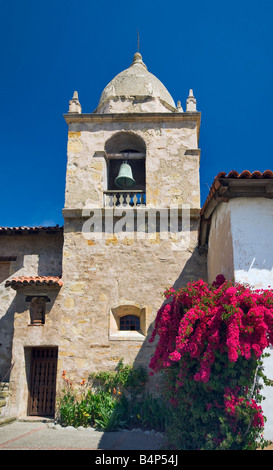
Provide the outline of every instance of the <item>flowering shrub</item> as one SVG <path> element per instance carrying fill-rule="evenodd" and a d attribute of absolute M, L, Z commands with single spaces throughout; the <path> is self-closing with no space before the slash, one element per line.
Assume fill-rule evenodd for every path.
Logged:
<path fill-rule="evenodd" d="M 155 372 L 163 371 L 167 379 L 165 394 L 169 401 L 173 412 L 167 429 L 170 445 L 178 449 L 255 449 L 266 444 L 262 436 L 265 419 L 259 404 L 263 399 L 259 392 L 262 387 L 261 380 L 267 385 L 273 385 L 262 372 L 262 356 L 265 349 L 273 343 L 273 292 L 269 290 L 253 290 L 248 286 L 228 281 L 220 274 L 211 286 L 201 280 L 190 283 L 184 288 L 177 291 L 170 289 L 165 292 L 166 302 L 158 312 L 153 332 L 150 341 L 154 341 L 157 334 L 159 338 L 149 367 Z"/>

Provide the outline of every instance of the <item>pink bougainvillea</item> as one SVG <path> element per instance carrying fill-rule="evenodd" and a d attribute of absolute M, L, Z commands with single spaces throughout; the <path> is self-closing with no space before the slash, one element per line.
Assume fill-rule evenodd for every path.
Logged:
<path fill-rule="evenodd" d="M 158 336 L 154 354 L 150 362 L 150 369 L 155 372 L 164 371 L 173 373 L 169 376 L 173 382 L 168 388 L 174 392 L 170 397 L 170 404 L 179 406 L 179 391 L 183 392 L 185 381 L 204 384 L 208 393 L 204 407 L 205 412 L 221 409 L 225 414 L 229 424 L 237 435 L 237 441 L 242 431 L 240 422 L 247 422 L 245 415 L 250 416 L 251 428 L 262 428 L 264 424 L 262 410 L 253 397 L 249 395 L 249 387 L 242 387 L 245 380 L 254 380 L 251 367 L 255 369 L 257 363 L 266 348 L 273 344 L 273 290 L 255 290 L 248 286 L 225 280 L 224 275 L 219 275 L 211 286 L 202 280 L 189 283 L 186 287 L 176 291 L 172 288 L 165 292 L 166 301 L 159 310 L 156 318 L 155 327 L 150 339 L 152 343 Z M 240 367 L 235 375 L 241 383 L 234 387 L 234 371 L 238 362 Z M 192 403 L 187 391 L 187 397 L 180 395 L 182 403 Z M 210 400 L 213 390 L 217 390 L 217 399 Z M 219 446 L 224 445 L 218 435 L 215 439 Z M 222 399 L 219 392 L 222 379 Z M 221 366 L 216 367 L 220 360 Z M 249 364 L 244 368 L 243 363 Z"/>
<path fill-rule="evenodd" d="M 156 372 L 167 367 L 171 367 L 172 363 L 180 361 L 183 356 L 188 355 L 193 358 L 199 358 L 200 370 L 195 374 L 195 379 L 206 383 L 209 379 L 211 367 L 214 362 L 216 349 L 227 354 L 230 362 L 236 362 L 240 355 L 249 360 L 253 353 L 257 358 L 260 357 L 265 348 L 273 344 L 273 292 L 253 290 L 246 286 L 238 284 L 232 285 L 230 281 L 225 281 L 221 274 L 213 284 L 212 288 L 202 280 L 188 284 L 187 287 L 175 292 L 174 289 L 166 291 L 166 298 L 170 300 L 158 311 L 154 330 L 149 342 L 154 342 L 156 334 L 159 338 L 155 353 L 150 362 L 150 368 Z"/>
<path fill-rule="evenodd" d="M 245 410 L 249 409 L 253 416 L 252 426 L 255 428 L 263 428 L 264 424 L 264 419 L 261 406 L 257 404 L 255 400 L 253 399 L 248 400 L 244 397 L 238 395 L 239 391 L 234 393 L 234 390 L 227 388 L 225 391 L 224 400 L 226 413 L 231 417 L 236 417 L 240 414 L 242 409 Z"/>

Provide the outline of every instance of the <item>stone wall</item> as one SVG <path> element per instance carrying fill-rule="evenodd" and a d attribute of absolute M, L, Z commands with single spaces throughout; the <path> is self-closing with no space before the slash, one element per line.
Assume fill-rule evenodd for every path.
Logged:
<path fill-rule="evenodd" d="M 7 280 L 13 277 L 24 276 L 40 276 L 61 275 L 62 269 L 62 255 L 63 235 L 61 231 L 53 234 L 38 233 L 32 234 L 14 234 L 0 236 L 0 256 L 5 257 L 12 257 L 16 260 L 8 262 L 0 262 L 0 297 L 1 301 L 0 320 L 0 376 L 3 377 L 8 371 L 11 365 L 12 346 L 14 331 L 14 324 L 15 316 L 21 314 L 21 309 L 18 310 L 16 295 L 16 291 L 11 288 L 5 288 L 5 284 Z"/>
<path fill-rule="evenodd" d="M 194 279 L 206 278 L 206 256 L 199 253 L 197 246 L 199 207 L 200 203 L 198 138 L 200 118 L 199 113 L 169 113 L 158 115 L 91 115 L 65 116 L 69 123 L 67 157 L 67 166 L 64 217 L 64 236 L 30 237 L 2 239 L 3 247 L 12 255 L 17 257 L 17 265 L 11 265 L 9 275 L 60 275 L 62 267 L 62 288 L 20 288 L 15 297 L 15 291 L 1 287 L 2 296 L 6 295 L 3 316 L 1 320 L 8 332 L 4 335 L 6 358 L 2 366 L 7 366 L 11 360 L 15 363 L 11 376 L 11 413 L 26 416 L 30 371 L 30 353 L 33 346 L 53 346 L 58 348 L 57 395 L 63 388 L 62 370 L 77 385 L 92 372 L 114 369 L 122 357 L 126 363 L 140 364 L 148 367 L 154 348 L 149 342 L 156 314 L 163 301 L 163 293 L 166 287 L 179 287 Z M 98 209 L 105 215 L 104 192 L 107 188 L 107 163 L 106 142 L 117 133 L 132 133 L 145 141 L 146 209 L 170 210 L 173 206 L 181 208 L 185 204 L 189 213 L 180 212 L 179 224 L 186 222 L 181 236 L 170 230 L 164 237 L 156 225 L 152 233 L 146 234 L 146 226 L 141 238 L 134 228 L 125 233 L 120 229 L 112 233 L 102 228 L 97 228 L 94 233 L 83 230 L 92 211 Z M 26 302 L 26 297 L 36 294 L 48 296 L 49 301 L 46 306 L 45 324 L 31 326 L 29 307 Z M 120 331 L 118 325 L 120 315 L 125 312 L 140 316 L 141 331 Z M 143 208 L 130 209 L 134 220 Z M 115 222 L 122 216 L 115 213 Z M 10 347 L 13 338 L 12 358 Z M 4 273 L 3 284 L 8 273 Z"/>
<path fill-rule="evenodd" d="M 87 206 L 100 208 L 103 204 L 103 193 L 107 185 L 107 156 L 105 152 L 105 143 L 114 135 L 119 132 L 129 132 L 141 137 L 146 143 L 146 194 L 147 206 L 168 207 L 172 204 L 190 204 L 191 208 L 200 208 L 199 165 L 200 153 L 198 148 L 199 120 L 199 113 L 190 114 L 180 113 L 166 117 L 158 115 L 149 118 L 145 115 L 140 119 L 128 119 L 128 114 L 125 118 L 112 116 L 110 121 L 104 116 L 80 115 L 71 123 L 71 116 L 66 117 L 69 125 L 67 153 L 68 157 L 67 167 L 65 201 L 65 208 L 81 209 Z"/>
<path fill-rule="evenodd" d="M 25 416 L 27 411 L 30 371 L 30 360 L 31 348 L 35 346 L 56 346 L 58 351 L 57 394 L 63 389 L 62 371 L 66 370 L 68 377 L 77 385 L 92 372 L 104 370 L 113 370 L 122 357 L 126 363 L 140 364 L 148 367 L 154 348 L 149 341 L 157 311 L 163 301 L 162 294 L 166 287 L 172 286 L 178 288 L 193 279 L 206 278 L 206 258 L 197 251 L 198 218 L 192 218 L 189 229 L 186 246 L 182 249 L 175 238 L 171 235 L 166 239 L 160 239 L 160 234 L 142 239 L 135 238 L 136 234 L 116 234 L 112 236 L 104 233 L 101 239 L 94 239 L 81 231 L 86 218 L 66 218 L 64 230 L 64 242 L 62 234 L 49 235 L 5 236 L 0 237 L 2 252 L 18 259 L 9 263 L 9 269 L 3 267 L 1 289 L 2 306 L 1 329 L 1 356 L 3 372 L 7 371 L 12 361 L 14 365 L 10 379 L 10 415 Z M 63 287 L 57 288 L 48 286 L 42 287 L 23 287 L 16 290 L 3 287 L 7 279 L 16 276 L 59 275 L 62 269 Z M 45 325 L 31 325 L 29 305 L 25 298 L 35 295 L 47 296 L 50 300 L 46 305 Z M 117 310 L 119 315 L 125 312 L 141 315 L 141 332 L 119 332 L 117 326 Z"/>
<path fill-rule="evenodd" d="M 31 348 L 35 347 L 52 346 L 57 347 L 61 342 L 61 337 L 60 332 L 61 328 L 60 319 L 61 306 L 59 300 L 59 295 L 60 289 L 52 286 L 23 287 L 18 289 L 15 298 L 15 304 L 14 325 L 12 355 L 12 362 L 14 365 L 10 377 L 10 389 L 11 393 L 9 409 L 10 414 L 16 416 L 26 416 L 28 412 L 28 401 L 31 379 Z M 45 323 L 38 325 L 31 324 L 30 317 L 30 305 L 25 299 L 30 296 L 47 296 L 49 300 L 46 305 Z"/>
<path fill-rule="evenodd" d="M 73 380 L 87 379 L 89 372 L 114 369 L 122 356 L 127 363 L 143 364 L 147 368 L 153 351 L 153 346 L 148 341 L 157 312 L 163 301 L 163 293 L 166 287 L 173 286 L 177 289 L 193 279 L 206 278 L 206 256 L 199 253 L 196 247 L 197 240 L 198 220 L 192 220 L 188 247 L 181 250 L 171 239 L 161 240 L 159 236 L 140 240 L 128 235 L 123 238 L 117 234 L 111 237 L 107 234 L 101 240 L 87 239 L 82 232 L 83 219 L 67 219 L 65 228 L 63 262 L 63 286 L 59 295 L 61 307 L 59 363 L 60 371 L 65 369 Z M 134 332 L 118 332 L 115 315 L 118 308 L 124 312 L 141 315 L 141 335 Z"/>
<path fill-rule="evenodd" d="M 66 370 L 72 380 L 86 379 L 90 372 L 114 369 L 122 356 L 126 362 L 142 364 L 148 367 L 154 347 L 148 341 L 157 312 L 163 301 L 163 293 L 166 287 L 183 285 L 192 279 L 206 278 L 206 257 L 197 251 L 198 220 L 200 203 L 199 170 L 200 153 L 198 146 L 200 113 L 144 113 L 139 114 L 85 115 L 64 115 L 68 125 L 67 168 L 64 216 L 65 221 L 63 261 L 63 286 L 59 295 L 61 306 L 61 323 L 59 354 L 59 370 Z M 122 234 L 120 229 L 117 233 L 98 228 L 96 234 L 83 233 L 83 227 L 88 221 L 88 210 L 99 210 L 105 215 L 103 193 L 107 188 L 107 153 L 109 138 L 130 134 L 143 143 L 141 151 L 145 151 L 146 187 L 146 209 L 155 208 L 159 210 L 185 205 L 192 210 L 188 229 L 188 242 L 180 245 L 174 233 L 168 233 L 164 240 L 156 229 L 152 236 L 139 239 L 134 229 Z M 142 333 L 117 331 L 118 317 L 122 311 L 131 312 L 139 311 Z M 145 208 L 137 208 L 133 215 L 133 220 Z"/>

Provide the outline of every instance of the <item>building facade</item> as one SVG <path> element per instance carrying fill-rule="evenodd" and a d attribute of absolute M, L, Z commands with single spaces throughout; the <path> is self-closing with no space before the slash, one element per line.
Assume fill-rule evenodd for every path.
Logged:
<path fill-rule="evenodd" d="M 73 383 L 79 383 L 92 372 L 113 369 L 122 357 L 125 362 L 148 366 L 154 346 L 149 343 L 149 338 L 157 312 L 163 300 L 162 294 L 167 286 L 180 287 L 193 279 L 206 278 L 206 254 L 198 249 L 198 239 L 200 204 L 199 168 L 200 156 L 199 142 L 200 114 L 196 109 L 196 101 L 191 90 L 184 111 L 179 102 L 177 106 L 163 84 L 147 70 L 140 54 L 136 53 L 130 66 L 115 77 L 103 90 L 97 109 L 91 113 L 83 113 L 76 91 L 69 104 L 69 110 L 64 116 L 68 126 L 67 160 L 64 217 L 64 227 L 3 228 L 0 237 L 2 260 L 1 298 L 2 302 L 1 323 L 1 377 L 9 380 L 10 396 L 2 412 L 17 416 L 35 415 L 51 416 L 55 414 L 56 397 L 63 387 L 62 371 L 66 371 Z"/>
<path fill-rule="evenodd" d="M 191 89 L 183 111 L 180 101 L 176 105 L 164 85 L 147 69 L 140 54 L 136 53 L 130 66 L 115 77 L 104 89 L 96 109 L 90 113 L 83 113 L 77 91 L 69 103 L 69 110 L 64 116 L 68 127 L 64 222 L 63 227 L 0 227 L 0 381 L 9 385 L 7 398 L 1 401 L 0 416 L 54 416 L 56 412 L 56 398 L 63 387 L 63 370 L 74 384 L 78 384 L 92 372 L 114 369 L 122 357 L 126 363 L 148 366 L 154 349 L 149 339 L 157 312 L 163 301 L 162 294 L 166 287 L 178 288 L 200 278 L 212 282 L 218 274 L 262 288 L 273 287 L 273 259 L 271 237 L 273 229 L 273 172 L 218 173 L 205 203 L 200 209 L 199 167 L 200 163 L 199 134 L 201 116 Z M 265 437 L 271 439 L 273 435 L 273 420 L 270 415 L 273 401 L 272 390 L 266 390 L 265 413 L 268 419 Z M 272 379 L 272 358 L 266 361 L 266 374 Z"/>

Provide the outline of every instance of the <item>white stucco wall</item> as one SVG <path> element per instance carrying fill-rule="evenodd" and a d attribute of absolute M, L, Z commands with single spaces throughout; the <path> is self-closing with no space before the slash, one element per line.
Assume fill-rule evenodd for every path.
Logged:
<path fill-rule="evenodd" d="M 234 252 L 234 266 L 235 280 L 241 282 L 245 282 L 256 288 L 261 288 L 266 289 L 273 286 L 273 200 L 264 198 L 237 198 L 229 202 L 232 220 L 232 233 Z M 267 420 L 265 427 L 264 437 L 268 439 L 273 439 L 273 391 L 272 387 L 265 387 L 262 394 L 266 398 L 262 404 L 262 407 Z M 273 379 L 273 366 L 272 347 L 266 351 L 272 355 L 264 360 L 265 374 L 268 378 Z"/>
<path fill-rule="evenodd" d="M 222 273 L 227 278 L 232 278 L 236 281 L 249 284 L 255 288 L 273 288 L 273 200 L 264 198 L 249 198 L 243 197 L 231 199 L 228 203 L 220 203 L 212 216 L 208 255 L 208 274 L 209 282 L 213 281 L 216 275 Z M 267 420 L 264 435 L 265 439 L 273 439 L 273 387 L 265 387 L 261 393 L 266 399 L 262 402 L 262 407 Z M 269 379 L 273 379 L 273 364 L 272 347 L 265 352 L 271 353 L 271 357 L 264 359 L 265 374 Z"/>
<path fill-rule="evenodd" d="M 272 242 L 273 224 L 273 200 L 264 198 L 236 198 L 228 203 L 231 212 L 232 222 L 232 232 L 234 252 L 234 262 L 235 280 L 248 283 L 256 288 L 262 288 L 273 287 L 273 246 Z"/>

